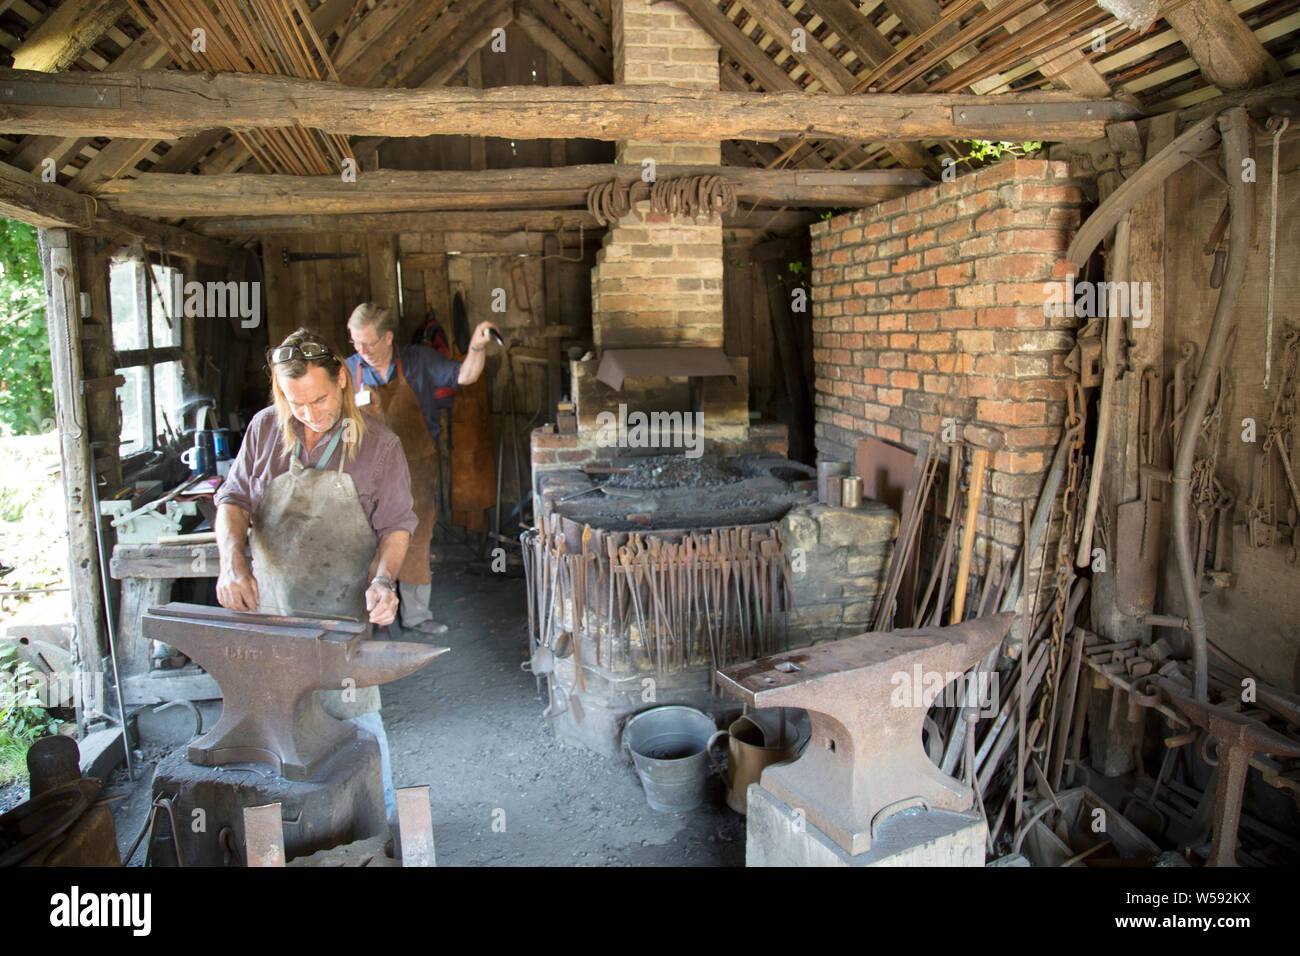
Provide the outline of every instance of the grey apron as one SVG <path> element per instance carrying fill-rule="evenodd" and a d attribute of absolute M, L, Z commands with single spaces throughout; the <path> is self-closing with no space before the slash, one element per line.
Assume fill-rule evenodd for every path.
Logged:
<path fill-rule="evenodd" d="M 331 615 L 358 621 L 368 620 L 364 597 L 378 540 L 363 510 L 352 477 L 343 471 L 345 453 L 338 447 L 343 428 L 339 429 L 314 468 L 305 468 L 300 458 L 301 444 L 294 449 L 289 471 L 269 481 L 253 513 L 250 536 L 253 570 L 259 589 L 259 611 L 281 614 Z M 343 691 L 318 691 L 318 698 L 325 712 L 339 719 L 349 719 L 381 708 L 378 687 L 364 687 Z M 336 452 L 338 456 L 337 470 L 327 471 L 323 467 Z"/>

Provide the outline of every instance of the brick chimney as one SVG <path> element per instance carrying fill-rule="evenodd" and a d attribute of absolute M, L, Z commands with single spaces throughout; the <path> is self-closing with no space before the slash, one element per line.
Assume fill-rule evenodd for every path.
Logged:
<path fill-rule="evenodd" d="M 695 218 L 651 212 L 649 200 L 642 200 L 609 228 L 592 273 L 594 360 L 573 363 L 573 392 L 580 434 L 595 426 L 595 415 L 624 403 L 631 410 L 702 410 L 706 438 L 727 441 L 745 440 L 748 429 L 747 359 L 731 359 L 738 377 L 699 379 L 693 392 L 687 379 L 666 377 L 630 379 L 618 393 L 594 379 L 600 356 L 605 350 L 687 347 L 724 347 L 722 219 L 718 214 Z M 719 90 L 719 47 L 685 11 L 673 3 L 644 0 L 612 0 L 615 81 L 623 85 L 653 84 L 695 89 Z M 617 163 L 639 170 L 649 158 L 659 167 L 674 165 L 718 165 L 721 161 L 721 143 L 676 143 L 633 140 L 616 143 Z"/>

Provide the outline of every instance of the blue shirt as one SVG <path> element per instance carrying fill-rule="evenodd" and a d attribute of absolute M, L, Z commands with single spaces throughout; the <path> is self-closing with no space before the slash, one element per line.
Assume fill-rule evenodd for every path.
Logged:
<path fill-rule="evenodd" d="M 450 406 L 450 399 L 435 400 L 434 394 L 437 389 L 457 386 L 461 363 L 444 356 L 431 347 L 420 345 L 399 345 L 394 349 L 401 359 L 403 376 L 415 394 L 424 416 L 430 435 L 436 440 L 440 432 L 439 409 Z M 356 391 L 357 371 L 358 365 L 362 368 L 361 379 L 363 385 L 378 387 L 389 384 L 396 373 L 396 359 L 386 374 L 362 362 L 360 354 L 354 354 L 346 359 L 353 390 Z"/>

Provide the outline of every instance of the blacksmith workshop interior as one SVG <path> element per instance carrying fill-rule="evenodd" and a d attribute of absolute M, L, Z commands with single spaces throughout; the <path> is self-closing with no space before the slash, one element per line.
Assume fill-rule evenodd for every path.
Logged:
<path fill-rule="evenodd" d="M 0 866 L 718 866 L 1279 867 L 1300 865 L 1300 497 L 1296 419 L 1300 350 L 1300 0 L 0 0 L 0 322 Z"/>

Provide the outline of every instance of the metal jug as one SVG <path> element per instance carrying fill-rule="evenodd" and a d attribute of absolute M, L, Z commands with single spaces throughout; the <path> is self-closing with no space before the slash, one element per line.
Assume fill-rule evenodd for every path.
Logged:
<path fill-rule="evenodd" d="M 758 782 L 764 768 L 770 765 L 794 759 L 808 739 L 810 728 L 806 712 L 798 708 L 764 708 L 739 717 L 725 730 L 716 732 L 710 737 L 706 749 L 714 770 L 722 776 L 727 788 L 726 802 L 730 808 L 743 815 L 747 813 L 747 791 L 750 784 Z M 725 772 L 713 762 L 713 745 L 723 737 L 728 738 L 728 762 Z"/>

